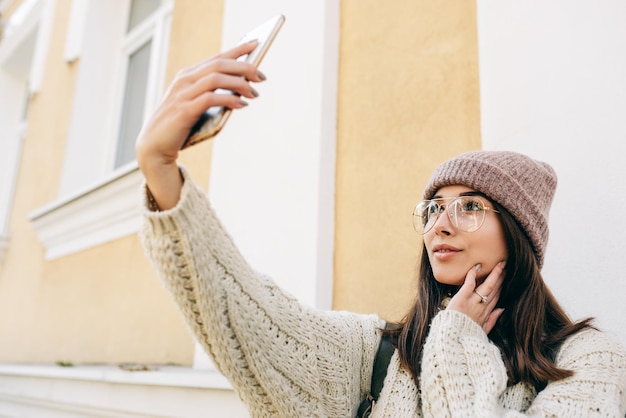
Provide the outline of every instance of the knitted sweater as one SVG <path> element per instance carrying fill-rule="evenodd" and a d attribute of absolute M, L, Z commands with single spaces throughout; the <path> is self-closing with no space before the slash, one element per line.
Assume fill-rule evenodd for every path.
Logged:
<path fill-rule="evenodd" d="M 304 306 L 248 265 L 215 215 L 204 192 L 194 184 L 183 169 L 185 179 L 181 199 L 175 208 L 160 212 L 149 211 L 145 190 L 142 240 L 149 256 L 198 341 L 212 358 L 218 370 L 227 377 L 253 417 L 354 417 L 359 404 L 369 388 L 374 358 L 384 322 L 376 316 L 336 311 L 323 311 Z M 372 417 L 568 417 L 623 417 L 626 410 L 626 354 L 623 347 L 603 333 L 587 329 L 568 339 L 563 345 L 556 359 L 557 365 L 575 372 L 573 377 L 550 383 L 538 394 L 525 383 L 507 387 L 506 371 L 498 349 L 490 341 L 480 326 L 462 313 L 442 310 L 433 320 L 423 354 L 420 393 L 408 372 L 401 367 L 397 352 L 392 357 L 381 395 L 373 410 Z"/>

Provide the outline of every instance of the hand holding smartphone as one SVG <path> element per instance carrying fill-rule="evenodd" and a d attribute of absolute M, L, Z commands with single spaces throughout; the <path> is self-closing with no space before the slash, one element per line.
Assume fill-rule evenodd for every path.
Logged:
<path fill-rule="evenodd" d="M 258 44 L 252 52 L 239 58 L 258 67 L 286 19 L 283 15 L 277 15 L 263 24 L 248 33 L 240 40 L 240 44 L 252 41 L 257 40 Z M 206 110 L 191 130 L 189 136 L 180 149 L 184 149 L 217 135 L 224 126 L 232 111 L 231 109 L 219 106 L 214 106 Z M 234 94 L 232 91 L 219 89 L 214 92 L 221 94 Z"/>

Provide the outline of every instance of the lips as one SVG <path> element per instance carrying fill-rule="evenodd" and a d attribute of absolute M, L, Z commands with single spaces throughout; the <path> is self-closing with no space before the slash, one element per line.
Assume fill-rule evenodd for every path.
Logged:
<path fill-rule="evenodd" d="M 433 247 L 432 250 L 435 253 L 460 252 L 461 250 L 457 248 L 450 245 L 442 244 L 438 244 Z"/>
<path fill-rule="evenodd" d="M 432 247 L 432 252 L 435 258 L 443 261 L 448 259 L 463 251 L 458 248 L 450 245 L 444 244 L 439 244 Z"/>

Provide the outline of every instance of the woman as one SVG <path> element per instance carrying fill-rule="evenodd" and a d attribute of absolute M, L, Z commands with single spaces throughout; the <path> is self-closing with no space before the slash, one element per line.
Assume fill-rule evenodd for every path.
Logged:
<path fill-rule="evenodd" d="M 547 215 L 557 183 L 552 167 L 514 152 L 473 152 L 451 159 L 436 169 L 414 214 L 415 227 L 425 238 L 419 280 L 419 293 L 413 308 L 390 334 L 396 348 L 389 365 L 380 398 L 373 408 L 372 417 L 506 416 L 623 417 L 626 410 L 626 354 L 622 346 L 589 325 L 589 321 L 574 323 L 568 318 L 544 284 L 540 273 L 548 236 Z M 186 170 L 177 165 L 178 152 L 192 126 L 207 107 L 218 105 L 237 109 L 246 105 L 242 98 L 257 97 L 249 82 L 260 82 L 266 78 L 252 66 L 235 59 L 251 50 L 255 44 L 244 44 L 180 72 L 165 95 L 165 99 L 144 128 L 137 142 L 137 159 L 146 179 L 143 239 L 145 248 L 195 335 L 255 417 L 352 417 L 369 389 L 374 359 L 385 323 L 375 316 L 310 309 L 280 290 L 271 280 L 257 273 L 245 262 L 212 210 L 205 194 L 193 184 Z M 238 92 L 239 96 L 213 94 L 218 87 Z"/>

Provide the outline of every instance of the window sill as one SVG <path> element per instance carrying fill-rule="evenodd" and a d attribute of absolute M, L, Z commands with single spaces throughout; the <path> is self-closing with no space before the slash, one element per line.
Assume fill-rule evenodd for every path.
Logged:
<path fill-rule="evenodd" d="M 144 179 L 135 161 L 134 162 L 119 169 L 108 178 L 72 196 L 61 199 L 35 211 L 28 216 L 32 223 L 40 240 L 46 248 L 45 259 L 52 260 L 138 232 L 140 223 L 139 186 Z"/>
<path fill-rule="evenodd" d="M 142 385 L 187 388 L 212 389 L 233 390 L 227 379 L 216 371 L 198 370 L 187 367 L 167 366 L 159 367 L 155 370 L 145 371 L 128 371 L 112 365 L 103 365 L 64 367 L 49 365 L 0 364 L 0 376 L 13 376 L 68 380 L 75 380 L 134 385 Z"/>

